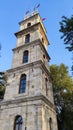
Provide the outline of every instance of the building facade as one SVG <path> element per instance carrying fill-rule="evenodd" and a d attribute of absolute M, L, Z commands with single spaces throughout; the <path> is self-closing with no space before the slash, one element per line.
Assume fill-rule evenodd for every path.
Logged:
<path fill-rule="evenodd" d="M 49 44 L 49 42 L 46 35 L 46 30 L 44 26 L 41 18 L 38 12 L 36 11 L 35 11 L 30 14 L 26 16 L 25 16 L 24 20 L 19 23 L 20 27 L 20 31 L 15 33 L 16 38 L 17 36 L 16 48 L 13 49 L 13 55 L 12 66 L 10 70 L 7 70 L 7 75 L 8 77 L 6 89 L 3 101 L 1 101 L 0 106 L 0 130 L 48 130 L 57 130 L 57 126 L 56 113 L 53 96 L 52 85 L 50 74 L 49 66 L 49 62 L 50 58 L 47 52 L 47 47 Z"/>

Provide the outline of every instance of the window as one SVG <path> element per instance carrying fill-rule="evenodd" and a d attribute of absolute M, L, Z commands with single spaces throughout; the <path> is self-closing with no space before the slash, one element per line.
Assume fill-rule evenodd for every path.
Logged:
<path fill-rule="evenodd" d="M 25 38 L 25 43 L 29 43 L 30 41 L 30 34 L 27 34 Z"/>
<path fill-rule="evenodd" d="M 44 39 L 42 37 L 42 43 L 44 43 Z"/>
<path fill-rule="evenodd" d="M 22 130 L 22 122 L 23 124 L 22 118 L 19 114 L 17 117 L 16 115 L 14 126 L 14 130 Z"/>
<path fill-rule="evenodd" d="M 30 27 L 31 25 L 31 23 L 29 23 L 28 22 L 27 27 Z"/>
<path fill-rule="evenodd" d="M 44 53 L 43 56 L 43 62 L 45 65 L 46 58 Z"/>
<path fill-rule="evenodd" d="M 52 130 L 52 120 L 50 116 L 49 120 L 49 124 L 50 130 Z"/>
<path fill-rule="evenodd" d="M 46 96 L 48 96 L 48 82 L 47 78 L 45 78 L 45 82 L 46 92 Z"/>
<path fill-rule="evenodd" d="M 26 75 L 24 74 L 21 75 L 20 84 L 19 93 L 25 93 L 26 89 Z"/>
<path fill-rule="evenodd" d="M 27 63 L 28 61 L 28 51 L 26 51 L 28 50 L 24 51 L 23 58 L 23 63 Z"/>
<path fill-rule="evenodd" d="M 45 55 L 43 55 L 44 60 L 45 59 Z"/>

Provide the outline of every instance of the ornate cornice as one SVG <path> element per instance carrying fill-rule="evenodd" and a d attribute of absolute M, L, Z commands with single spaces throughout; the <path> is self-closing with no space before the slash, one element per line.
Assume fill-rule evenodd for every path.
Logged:
<path fill-rule="evenodd" d="M 34 29 L 36 30 L 37 28 L 35 27 L 39 27 L 37 26 L 41 23 L 39 22 L 29 27 L 19 31 L 15 33 L 15 36 L 18 37 L 20 35 L 25 34 L 29 32 Z"/>
<path fill-rule="evenodd" d="M 45 98 L 47 97 L 41 94 L 40 95 L 29 97 L 22 96 L 20 99 L 20 97 L 10 100 L 4 100 L 0 102 L 0 105 L 3 106 L 7 106 L 13 104 L 17 104 L 18 105 L 20 103 L 30 102 L 34 101 L 33 103 L 33 105 L 35 101 L 41 100 L 42 101 L 48 105 L 53 109 L 55 110 L 55 105 L 51 102 L 50 102 L 48 98 Z"/>
<path fill-rule="evenodd" d="M 34 29 L 34 31 L 38 29 L 38 27 L 42 27 L 41 28 L 44 34 L 47 41 L 48 45 L 50 44 L 46 35 L 46 33 L 45 33 L 41 23 L 39 22 L 29 27 L 19 31 L 15 33 L 16 38 L 17 37 L 23 35 L 21 34 L 25 34 L 31 32 L 31 29 L 33 31 Z"/>
<path fill-rule="evenodd" d="M 19 66 L 18 67 L 7 70 L 7 73 L 12 73 L 13 72 L 22 70 L 33 66 L 38 64 L 39 66 L 41 64 L 41 60 L 36 61 L 31 63 L 24 64 Z"/>
<path fill-rule="evenodd" d="M 38 40 L 33 41 L 28 44 L 24 44 L 15 48 L 12 49 L 13 51 L 21 49 L 24 47 L 28 47 L 32 45 L 36 45 L 35 44 L 37 45 L 39 43 L 40 39 L 36 39 Z"/>
<path fill-rule="evenodd" d="M 38 15 L 40 13 L 37 12 L 35 13 L 32 14 L 34 15 L 31 14 L 25 17 L 25 19 L 19 22 L 19 26 L 20 25 L 23 23 L 25 22 L 23 21 L 28 21 L 28 19 L 30 19 L 34 16 Z"/>
<path fill-rule="evenodd" d="M 25 44 L 12 49 L 14 51 L 19 50 L 25 47 L 30 47 L 28 46 L 35 45 L 33 46 L 37 45 L 40 45 L 41 49 L 42 48 L 46 55 L 48 59 L 49 60 L 50 60 L 50 56 L 49 55 L 42 42 L 40 39 L 36 39 L 38 40 L 33 41 L 28 44 Z"/>
<path fill-rule="evenodd" d="M 49 77 L 50 79 L 50 74 L 49 70 L 42 61 L 43 60 L 39 60 L 31 63 L 25 64 L 24 64 L 15 68 L 10 69 L 6 71 L 6 72 L 10 74 L 10 73 L 20 71 L 24 69 L 27 69 L 31 67 L 32 68 L 33 67 L 37 67 L 38 68 L 39 67 L 45 71 Z"/>

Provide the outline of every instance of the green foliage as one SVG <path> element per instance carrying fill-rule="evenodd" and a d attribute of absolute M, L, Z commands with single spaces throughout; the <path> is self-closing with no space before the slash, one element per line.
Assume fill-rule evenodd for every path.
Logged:
<path fill-rule="evenodd" d="M 62 17 L 62 21 L 60 23 L 60 30 L 59 31 L 63 33 L 62 37 L 60 37 L 64 39 L 64 44 L 66 45 L 66 49 L 70 50 L 68 51 L 73 51 L 73 14 L 70 19 L 64 16 Z"/>
<path fill-rule="evenodd" d="M 63 110 L 62 115 L 63 119 L 63 123 L 65 130 L 73 130 L 73 110 L 68 109 L 70 108 L 64 107 Z"/>
<path fill-rule="evenodd" d="M 0 72 L 0 99 L 3 99 L 5 91 L 7 78 L 6 74 L 4 72 Z"/>
<path fill-rule="evenodd" d="M 50 68 L 51 73 L 53 80 L 53 87 L 54 91 L 59 90 L 60 91 L 64 91 L 65 88 L 67 91 L 72 91 L 73 89 L 73 82 L 71 77 L 69 76 L 68 71 L 68 67 L 63 64 L 59 65 L 61 66 L 53 65 L 51 65 Z"/>
<path fill-rule="evenodd" d="M 62 113 L 63 121 L 64 128 L 67 130 L 73 130 L 73 92 L 71 93 L 65 93 L 63 96 L 64 104 Z"/>
<path fill-rule="evenodd" d="M 73 79 L 69 76 L 68 71 L 68 67 L 63 64 L 59 65 L 61 66 L 53 65 L 51 65 L 50 68 L 51 74 L 53 81 L 52 80 L 53 84 L 54 96 L 54 101 L 57 109 L 57 113 L 58 123 L 59 130 L 64 130 L 62 129 L 68 130 L 72 129 L 73 123 Z"/>

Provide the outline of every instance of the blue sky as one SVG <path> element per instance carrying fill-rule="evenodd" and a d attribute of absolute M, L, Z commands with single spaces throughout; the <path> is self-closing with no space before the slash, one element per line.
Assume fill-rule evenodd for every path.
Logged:
<path fill-rule="evenodd" d="M 44 24 L 46 28 L 47 32 L 47 36 L 50 43 L 50 45 L 48 48 L 48 52 L 51 58 L 50 63 L 51 64 L 55 64 L 59 65 L 59 64 L 63 63 L 69 67 L 69 71 L 72 64 L 71 57 L 71 53 L 69 53 L 65 48 L 65 44 L 64 46 L 63 41 L 61 38 L 60 40 L 61 34 L 59 31 L 59 27 L 60 29 L 59 23 L 61 20 L 61 18 L 63 15 L 69 17 L 73 14 L 73 0 L 38 0 L 11 0 L 13 1 L 7 0 L 2 0 L 0 3 L 0 42 L 2 46 L 1 52 L 0 63 L 0 71 L 4 71 L 10 69 L 11 67 L 13 54 L 12 49 L 16 47 L 16 38 L 14 34 L 15 32 L 19 31 L 19 25 L 18 23 L 23 20 L 24 17 L 27 10 L 28 10 L 31 12 L 32 12 L 34 7 L 40 3 L 40 6 L 38 10 L 42 18 L 46 18 L 46 21 L 45 19 Z M 71 72 L 70 73 L 71 75 Z"/>

